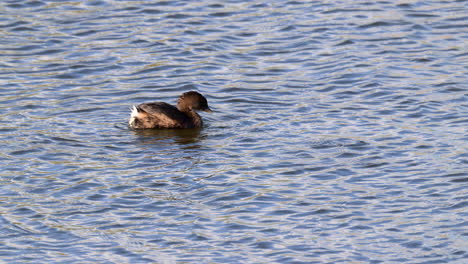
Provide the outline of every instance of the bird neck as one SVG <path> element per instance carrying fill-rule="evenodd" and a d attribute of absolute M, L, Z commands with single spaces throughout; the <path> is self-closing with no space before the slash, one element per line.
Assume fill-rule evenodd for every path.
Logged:
<path fill-rule="evenodd" d="M 185 112 L 191 119 L 193 123 L 194 127 L 202 127 L 203 123 L 201 118 L 199 114 L 194 111 L 190 109 L 189 111 Z"/>

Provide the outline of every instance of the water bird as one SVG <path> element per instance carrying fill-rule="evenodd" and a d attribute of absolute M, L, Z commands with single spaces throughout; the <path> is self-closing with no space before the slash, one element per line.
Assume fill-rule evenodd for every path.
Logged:
<path fill-rule="evenodd" d="M 134 129 L 172 128 L 199 128 L 203 126 L 203 122 L 200 116 L 196 111 L 212 112 L 208 105 L 207 99 L 201 94 L 195 91 L 188 91 L 179 96 L 176 106 L 163 102 L 157 102 L 143 103 L 132 107 L 131 114 L 129 122 L 129 126 Z"/>

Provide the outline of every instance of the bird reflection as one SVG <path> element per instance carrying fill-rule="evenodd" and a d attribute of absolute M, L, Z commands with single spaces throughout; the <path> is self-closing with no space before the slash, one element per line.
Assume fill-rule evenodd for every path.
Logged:
<path fill-rule="evenodd" d="M 136 135 L 141 136 L 145 143 L 156 143 L 160 141 L 164 142 L 171 141 L 178 144 L 182 145 L 186 145 L 187 148 L 198 148 L 197 144 L 193 144 L 198 142 L 203 138 L 200 134 L 201 130 L 200 128 L 194 128 L 192 129 L 153 129 L 135 130 L 132 132 Z"/>

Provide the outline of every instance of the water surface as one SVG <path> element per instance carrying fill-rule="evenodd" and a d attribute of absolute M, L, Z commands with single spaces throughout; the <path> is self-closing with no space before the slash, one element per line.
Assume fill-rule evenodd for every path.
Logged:
<path fill-rule="evenodd" d="M 468 259 L 466 106 L 468 19 L 465 1 L 223 1 L 14 1 L 0 2 L 0 205 L 0 261 L 7 263 L 467 263 Z M 202 114 L 207 126 L 200 130 L 131 131 L 126 124 L 132 105 L 148 101 L 175 102 L 178 94 L 195 89 L 206 95 L 214 114 Z"/>

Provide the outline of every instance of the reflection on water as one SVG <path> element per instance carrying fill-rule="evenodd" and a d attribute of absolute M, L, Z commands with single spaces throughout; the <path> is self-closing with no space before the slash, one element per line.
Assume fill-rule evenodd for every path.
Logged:
<path fill-rule="evenodd" d="M 466 230 L 467 187 L 466 122 L 466 1 L 265 1 L 48 1 L 5 1 L 0 4 L 0 91 L 0 260 L 6 263 L 382 263 L 467 263 Z M 175 103 L 178 94 L 195 89 L 206 95 L 216 113 L 202 116 L 207 126 L 202 129 L 174 130 L 132 130 L 128 128 L 129 107 L 143 102 L 160 101 Z"/>
<path fill-rule="evenodd" d="M 133 133 L 141 137 L 141 141 L 146 143 L 155 144 L 159 142 L 168 142 L 168 141 L 182 145 L 187 145 L 188 148 L 197 148 L 193 145 L 201 140 L 200 136 L 201 128 L 195 128 L 193 129 L 141 129 L 133 130 Z"/>

